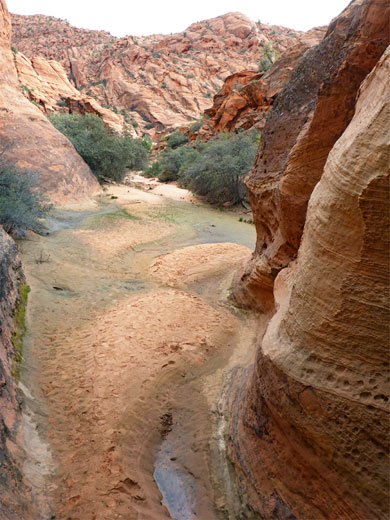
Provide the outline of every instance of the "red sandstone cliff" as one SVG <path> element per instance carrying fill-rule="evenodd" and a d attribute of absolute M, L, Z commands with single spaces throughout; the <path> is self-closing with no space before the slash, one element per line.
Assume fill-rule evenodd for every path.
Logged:
<path fill-rule="evenodd" d="M 103 105 L 111 106 L 123 113 L 129 123 L 134 121 L 138 131 L 171 129 L 195 120 L 211 105 L 213 95 L 221 88 L 226 77 L 245 68 L 250 69 L 256 68 L 263 51 L 264 44 L 268 43 L 282 53 L 300 39 L 301 33 L 281 27 L 256 24 L 240 13 L 229 13 L 223 16 L 192 24 L 184 32 L 170 35 L 154 35 L 143 37 L 128 36 L 118 39 L 100 31 L 88 31 L 72 27 L 67 22 L 50 17 L 13 15 L 13 44 L 24 54 L 31 59 L 37 56 L 61 62 L 79 90 L 84 94 L 91 95 Z"/>
<path fill-rule="evenodd" d="M 251 261 L 242 273 L 235 291 L 236 300 L 262 310 L 268 310 L 274 307 L 273 282 L 278 272 L 296 257 L 304 225 L 308 200 L 315 185 L 320 179 L 329 152 L 352 118 L 354 111 L 356 93 L 362 81 L 376 63 L 389 42 L 389 4 L 381 0 L 366 1 L 355 0 L 330 24 L 326 36 L 321 43 L 308 51 L 299 62 L 293 73 L 289 82 L 278 96 L 268 117 L 255 163 L 246 180 L 246 184 L 253 211 L 257 234 L 256 250 Z"/>
<path fill-rule="evenodd" d="M 98 183 L 86 164 L 79 156 L 70 142 L 54 128 L 40 110 L 24 97 L 19 88 L 13 54 L 10 47 L 10 18 L 4 0 L 0 0 L 0 137 L 2 158 L 24 170 L 37 173 L 41 190 L 53 201 L 63 201 L 88 197 L 100 189 Z"/>
<path fill-rule="evenodd" d="M 91 113 L 96 114 L 104 120 L 105 124 L 120 134 L 124 129 L 125 122 L 123 116 L 103 107 L 93 98 L 80 93 L 70 82 L 62 65 L 54 60 L 49 60 L 39 57 L 34 57 L 31 60 L 19 52 L 14 51 L 14 57 L 20 90 L 26 98 L 30 100 L 45 113 L 57 111 L 76 113 Z M 126 129 L 135 135 L 133 128 L 131 126 Z"/>
<path fill-rule="evenodd" d="M 233 411 L 230 452 L 246 503 L 267 519 L 372 520 L 389 518 L 389 375 L 388 342 L 390 335 L 389 280 L 390 206 L 389 202 L 390 150 L 390 48 L 379 58 L 388 34 L 388 3 L 372 0 L 354 1 L 329 27 L 327 38 L 300 62 L 267 121 L 262 145 L 254 168 L 247 181 L 258 230 L 258 245 L 252 261 L 236 293 L 243 299 L 249 295 L 251 303 L 258 308 L 271 309 L 276 302 L 276 312 L 259 344 L 255 364 L 248 377 L 244 375 L 230 403 Z M 331 73 L 323 77 L 321 70 L 328 52 L 331 59 Z M 378 57 L 378 62 L 358 89 L 357 82 Z M 317 95 L 308 96 L 313 87 Z M 359 93 L 356 105 L 353 92 Z"/>
<path fill-rule="evenodd" d="M 204 139 L 208 139 L 217 133 L 223 131 L 227 132 L 245 130 L 254 127 L 259 130 L 263 129 L 267 114 L 278 95 L 289 80 L 298 61 L 309 48 L 319 43 L 325 35 L 326 28 L 315 28 L 300 36 L 265 73 L 259 73 L 252 70 L 244 70 L 227 77 L 222 88 L 214 97 L 212 107 L 206 110 L 202 123 L 202 127 L 197 134 Z"/>

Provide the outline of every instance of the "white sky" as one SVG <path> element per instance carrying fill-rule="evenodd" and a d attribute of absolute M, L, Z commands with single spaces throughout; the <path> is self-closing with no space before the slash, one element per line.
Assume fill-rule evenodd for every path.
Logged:
<path fill-rule="evenodd" d="M 10 12 L 20 14 L 44 14 L 66 19 L 75 27 L 106 30 L 115 36 L 136 35 L 148 35 L 156 33 L 168 34 L 185 30 L 191 23 L 218 16 L 233 11 L 238 11 L 248 16 L 251 20 L 274 25 L 280 25 L 298 30 L 306 30 L 319 25 L 326 25 L 349 4 L 351 0 L 202 0 L 126 0 L 6 0 Z"/>

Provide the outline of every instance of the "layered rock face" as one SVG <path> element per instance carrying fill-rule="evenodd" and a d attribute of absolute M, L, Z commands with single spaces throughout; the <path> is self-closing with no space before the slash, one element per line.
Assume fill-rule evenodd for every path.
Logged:
<path fill-rule="evenodd" d="M 60 133 L 54 128 L 38 108 L 24 97 L 19 87 L 14 59 L 10 46 L 10 18 L 4 0 L 0 0 L 0 133 L 2 160 L 17 166 L 23 171 L 36 173 L 39 180 L 39 187 L 51 200 L 61 202 L 88 197 L 97 192 L 100 188 L 95 178 L 86 164 L 77 153 L 71 143 Z"/>
<path fill-rule="evenodd" d="M 123 116 L 103 107 L 92 97 L 81 94 L 70 82 L 62 65 L 54 60 L 49 60 L 39 57 L 32 58 L 31 60 L 19 52 L 15 52 L 14 56 L 20 88 L 25 97 L 35 103 L 44 113 L 57 112 L 63 112 L 83 114 L 88 113 L 97 114 L 105 123 L 108 126 L 118 133 L 122 133 L 125 125 Z M 135 132 L 132 126 L 127 128 L 135 137 Z"/>
<path fill-rule="evenodd" d="M 15 355 L 15 350 L 11 340 L 14 332 L 14 315 L 19 303 L 19 287 L 25 283 L 20 261 L 17 255 L 16 245 L 0 226 L 0 364 L 0 518 L 10 520 L 28 520 L 32 518 L 29 501 L 29 491 L 24 482 L 19 468 L 23 453 L 18 446 L 19 442 L 18 420 L 20 407 L 17 396 L 17 384 L 12 375 L 13 362 Z"/>
<path fill-rule="evenodd" d="M 239 473 L 248 484 L 246 491 L 249 503 L 267 519 L 385 519 L 389 517 L 388 491 L 390 470 L 388 429 L 389 419 L 389 371 L 388 348 L 390 315 L 389 300 L 390 267 L 389 262 L 390 222 L 389 180 L 390 172 L 390 47 L 361 86 L 354 117 L 329 154 L 322 178 L 315 188 L 310 199 L 303 238 L 296 262 L 280 272 L 275 282 L 275 294 L 278 310 L 271 321 L 259 347 L 254 369 L 247 385 L 235 404 L 236 416 L 232 431 L 233 443 L 231 454 Z"/>
<path fill-rule="evenodd" d="M 184 32 L 171 35 L 153 35 L 145 37 L 128 36 L 120 39 L 114 38 L 100 32 L 95 34 L 72 27 L 67 22 L 44 16 L 28 17 L 13 15 L 13 44 L 30 59 L 39 56 L 60 61 L 78 89 L 98 100 L 103 105 L 113 106 L 124 115 L 129 123 L 134 122 L 138 132 L 150 132 L 153 127 L 159 130 L 170 130 L 196 119 L 211 105 L 213 96 L 221 88 L 226 77 L 243 69 L 256 69 L 258 61 L 262 54 L 264 45 L 269 44 L 282 53 L 300 40 L 301 34 L 282 27 L 257 24 L 240 13 L 229 13 L 223 16 L 192 24 Z"/>
<path fill-rule="evenodd" d="M 236 299 L 241 303 L 266 312 L 274 307 L 273 284 L 278 272 L 296 258 L 304 224 L 308 201 L 314 187 L 320 178 L 329 152 L 352 118 L 354 111 L 356 93 L 362 81 L 379 59 L 389 42 L 389 3 L 379 0 L 355 0 L 330 25 L 324 39 L 316 46 L 305 53 L 292 74 L 291 79 L 278 96 L 268 117 L 254 166 L 246 180 L 249 197 L 252 206 L 257 233 L 256 249 L 251 261 L 240 275 L 235 292 Z"/>
<path fill-rule="evenodd" d="M 265 122 L 267 113 L 271 108 L 276 98 L 288 81 L 298 61 L 309 48 L 319 43 L 325 35 L 326 28 L 315 28 L 297 38 L 294 45 L 285 50 L 282 56 L 264 74 L 253 71 L 241 71 L 230 76 L 226 79 L 222 88 L 213 99 L 213 106 L 205 111 L 205 116 L 202 122 L 202 127 L 197 134 L 204 139 L 208 139 L 217 133 L 223 131 L 228 132 L 246 130 L 255 127 L 262 132 Z"/>

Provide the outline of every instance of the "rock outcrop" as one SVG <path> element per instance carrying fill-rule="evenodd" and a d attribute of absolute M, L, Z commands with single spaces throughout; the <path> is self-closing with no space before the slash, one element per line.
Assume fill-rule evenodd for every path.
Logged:
<path fill-rule="evenodd" d="M 125 124 L 123 116 L 101 106 L 93 97 L 84 95 L 77 90 L 70 82 L 62 65 L 54 60 L 49 60 L 39 57 L 32 58 L 31 60 L 21 53 L 15 50 L 14 55 L 20 89 L 26 98 L 34 102 L 44 113 L 57 112 L 77 113 L 82 114 L 88 113 L 97 114 L 105 123 L 109 127 L 118 133 L 122 133 L 124 129 Z M 131 125 L 126 129 L 135 136 L 135 131 Z"/>
<path fill-rule="evenodd" d="M 20 469 L 20 465 L 23 455 L 20 445 L 18 422 L 20 411 L 20 405 L 17 393 L 17 383 L 12 374 L 15 356 L 15 350 L 12 339 L 15 332 L 14 321 L 15 314 L 20 303 L 19 288 L 24 285 L 25 281 L 15 243 L 3 230 L 0 225 L 0 518 L 10 520 L 28 520 L 33 518 L 30 503 L 29 489 L 24 482 Z"/>
<path fill-rule="evenodd" d="M 86 31 L 72 27 L 67 22 L 50 17 L 13 15 L 13 44 L 30 59 L 37 56 L 58 61 L 64 66 L 67 74 L 82 93 L 92 96 L 102 105 L 113 107 L 137 128 L 137 132 L 149 132 L 153 130 L 171 130 L 195 120 L 211 105 L 213 95 L 219 91 L 226 77 L 243 69 L 255 69 L 264 49 L 264 45 L 268 44 L 282 53 L 299 40 L 302 34 L 282 27 L 264 25 L 253 22 L 240 13 L 229 13 L 223 16 L 192 24 L 184 32 L 170 35 L 129 36 L 119 39 L 111 37 L 108 33 Z"/>
<path fill-rule="evenodd" d="M 321 177 L 329 151 L 345 129 L 353 116 L 356 94 L 360 84 L 379 59 L 389 42 L 389 5 L 381 0 L 355 0 L 330 24 L 325 38 L 316 46 L 306 52 L 293 72 L 290 80 L 278 96 L 268 117 L 254 166 L 246 180 L 249 197 L 252 206 L 257 233 L 256 249 L 252 259 L 240 276 L 234 295 L 240 303 L 266 311 L 274 308 L 273 286 L 276 275 L 296 257 L 304 225 L 308 201 L 314 187 Z"/>
<path fill-rule="evenodd" d="M 88 197 L 100 189 L 95 178 L 86 164 L 77 153 L 71 143 L 60 133 L 54 128 L 38 108 L 24 97 L 19 87 L 14 59 L 10 46 L 10 18 L 4 0 L 0 1 L 0 134 L 2 161 L 10 163 L 27 172 L 36 174 L 39 180 L 40 189 L 53 201 L 61 202 Z"/>
<path fill-rule="evenodd" d="M 388 341 L 390 334 L 389 284 L 390 276 L 389 254 L 390 228 L 389 180 L 390 172 L 390 47 L 361 86 L 354 117 L 328 156 L 322 177 L 311 195 L 302 241 L 297 260 L 277 275 L 274 292 L 278 310 L 272 319 L 259 346 L 253 372 L 234 404 L 236 413 L 232 431 L 233 444 L 230 453 L 243 482 L 249 483 L 245 491 L 248 503 L 266 519 L 385 519 L 389 517 L 388 491 L 389 487 L 389 374 Z M 384 2 L 353 2 L 333 27 L 346 19 L 352 9 L 365 16 L 357 23 L 357 27 L 381 27 L 375 20 L 386 20 Z M 335 98 L 327 96 L 328 106 L 338 127 L 341 114 L 332 108 Z M 343 70 L 351 68 L 360 73 L 357 61 L 352 57 Z M 320 163 L 324 152 L 321 144 L 316 139 Z M 372 51 L 376 46 L 372 36 L 367 43 Z M 315 145 L 306 141 L 306 150 Z M 329 82 L 327 88 L 338 89 Z M 308 135 L 305 127 L 303 137 Z"/>
<path fill-rule="evenodd" d="M 309 48 L 319 43 L 325 35 L 326 29 L 319 27 L 299 36 L 291 47 L 285 50 L 281 57 L 264 73 L 259 73 L 255 71 L 244 70 L 227 77 L 222 88 L 214 97 L 212 107 L 206 110 L 202 123 L 202 128 L 196 133 L 202 138 L 207 140 L 217 133 L 223 131 L 227 132 L 245 130 L 254 127 L 261 131 L 264 126 L 267 113 L 271 108 L 276 98 L 288 81 L 298 61 Z"/>

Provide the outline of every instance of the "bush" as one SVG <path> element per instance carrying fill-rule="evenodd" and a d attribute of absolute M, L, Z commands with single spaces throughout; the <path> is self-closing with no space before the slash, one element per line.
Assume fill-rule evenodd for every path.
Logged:
<path fill-rule="evenodd" d="M 100 182 L 110 179 L 120 182 L 128 169 L 141 170 L 147 166 L 148 152 L 141 139 L 133 139 L 129 134 L 118 135 L 106 127 L 101 119 L 95 114 L 80 115 L 76 114 L 54 114 L 48 116 L 53 125 L 71 141 L 77 151 L 89 166 Z"/>
<path fill-rule="evenodd" d="M 263 47 L 263 51 L 259 61 L 258 68 L 258 72 L 266 72 L 271 66 L 280 56 L 280 52 L 276 49 L 273 48 L 271 44 L 268 41 Z"/>
<path fill-rule="evenodd" d="M 258 135 L 254 134 L 237 134 L 231 135 L 223 134 L 207 142 L 197 141 L 194 146 L 186 145 L 179 146 L 174 149 L 167 147 L 165 151 L 161 152 L 157 160 L 149 169 L 144 172 L 145 176 L 154 176 L 163 181 L 178 180 L 179 184 L 191 190 L 195 193 L 205 198 L 208 202 L 220 204 L 226 202 L 239 203 L 245 196 L 245 189 L 243 180 L 252 165 L 258 146 Z"/>
<path fill-rule="evenodd" d="M 43 227 L 40 220 L 49 210 L 51 206 L 45 203 L 44 197 L 38 192 L 32 190 L 37 184 L 36 177 L 7 166 L 0 167 L 0 224 L 3 225 L 5 232 L 21 236 L 28 229 L 37 232 L 41 232 Z"/>
<path fill-rule="evenodd" d="M 187 168 L 185 173 L 182 177 L 181 183 L 197 194 L 204 197 L 208 202 L 220 204 L 226 202 L 238 203 L 244 199 L 246 191 L 243 180 L 253 163 L 258 146 L 255 135 L 246 135 L 238 134 L 231 136 L 224 134 L 215 139 L 208 141 L 194 162 Z"/>
<path fill-rule="evenodd" d="M 171 133 L 167 139 L 167 147 L 173 149 L 174 149 L 188 142 L 188 136 L 176 130 L 172 134 Z"/>

